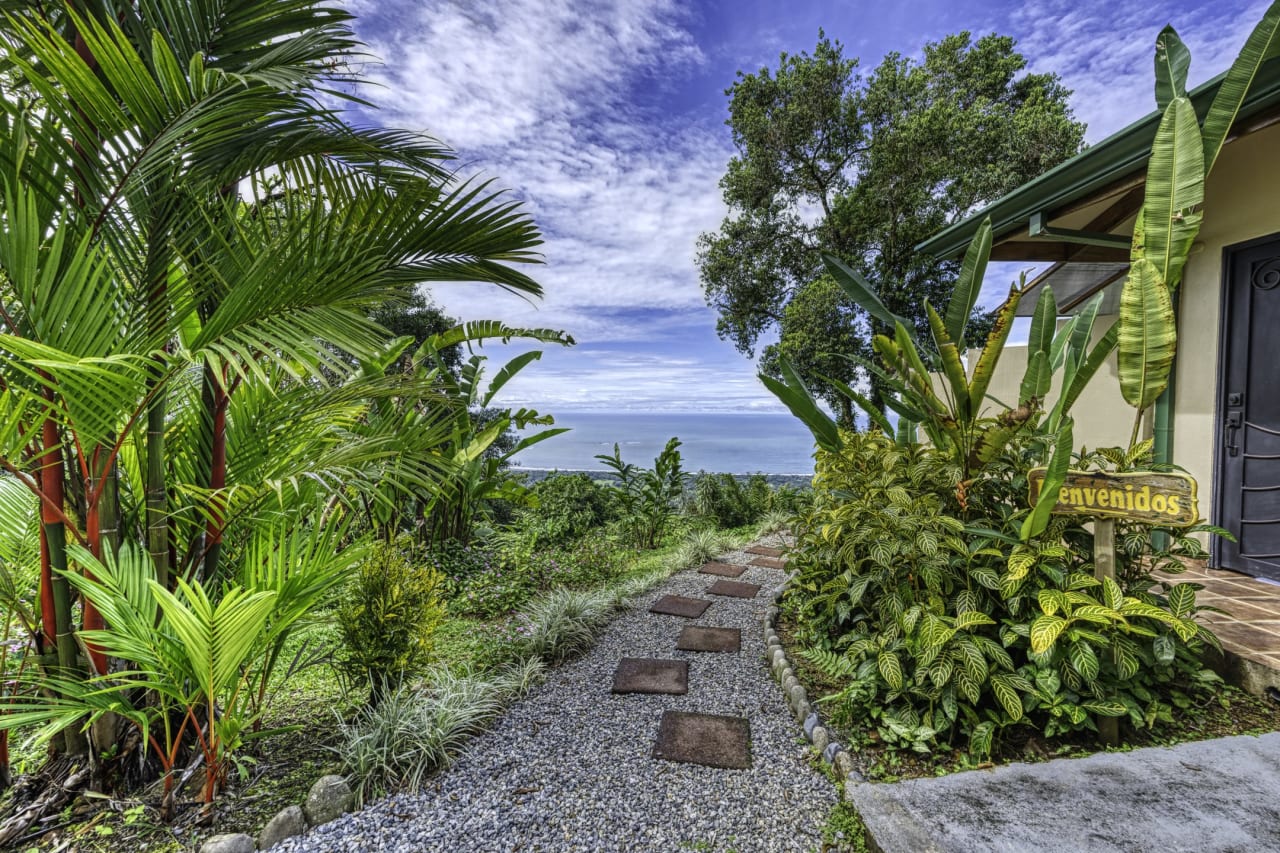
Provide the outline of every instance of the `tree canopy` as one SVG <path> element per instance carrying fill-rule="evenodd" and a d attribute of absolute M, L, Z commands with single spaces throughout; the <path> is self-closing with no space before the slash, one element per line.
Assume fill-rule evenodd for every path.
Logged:
<path fill-rule="evenodd" d="M 813 53 L 781 54 L 776 68 L 740 74 L 729 89 L 729 125 L 737 151 L 720 183 L 730 211 L 718 231 L 703 234 L 698 241 L 700 274 L 707 302 L 719 312 L 718 333 L 750 356 L 760 349 L 761 369 L 774 374 L 781 353 L 849 420 L 846 398 L 817 376 L 824 375 L 853 384 L 867 381 L 849 360 L 826 355 L 831 350 L 869 355 L 871 334 L 882 330 L 822 275 L 821 252 L 833 252 L 870 279 L 891 311 L 914 322 L 923 339 L 927 330 L 924 301 L 944 311 L 959 268 L 955 261 L 917 256 L 914 246 L 981 204 L 993 200 L 1079 151 L 1085 126 L 1073 118 L 1066 89 L 1055 74 L 1025 74 L 1027 62 L 1011 38 L 992 34 L 974 40 L 967 31 L 925 45 L 921 61 L 891 52 L 866 78 L 858 73 L 859 60 L 845 57 L 842 45 L 821 33 Z M 779 341 L 761 347 L 776 332 Z"/>

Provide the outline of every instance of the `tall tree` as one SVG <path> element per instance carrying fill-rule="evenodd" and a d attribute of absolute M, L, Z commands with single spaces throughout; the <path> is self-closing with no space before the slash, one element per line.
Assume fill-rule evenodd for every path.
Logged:
<path fill-rule="evenodd" d="M 832 400 L 845 399 L 817 373 L 856 385 L 868 380 L 849 360 L 823 357 L 831 349 L 869 356 L 871 334 L 885 330 L 820 277 L 820 252 L 834 252 L 870 279 L 891 311 L 914 321 L 922 339 L 928 339 L 924 301 L 945 308 L 958 271 L 956 262 L 917 256 L 913 246 L 980 204 L 993 200 L 1080 150 L 1085 126 L 1074 120 L 1067 102 L 1070 93 L 1053 74 L 1025 74 L 1026 62 L 1009 36 L 989 35 L 975 40 L 966 31 L 926 45 L 920 62 L 892 52 L 865 78 L 858 74 L 858 60 L 844 57 L 842 45 L 820 33 L 814 53 L 781 54 L 777 68 L 742 73 L 728 90 L 730 127 L 737 152 L 720 183 L 731 212 L 718 230 L 699 237 L 699 267 L 707 303 L 719 311 L 718 332 L 746 354 L 754 354 L 762 340 L 777 332 L 779 341 L 762 349 L 761 369 L 776 372 L 777 355 L 786 354 L 808 377 L 818 394 Z M 833 335 L 841 338 L 839 348 L 826 343 Z"/>

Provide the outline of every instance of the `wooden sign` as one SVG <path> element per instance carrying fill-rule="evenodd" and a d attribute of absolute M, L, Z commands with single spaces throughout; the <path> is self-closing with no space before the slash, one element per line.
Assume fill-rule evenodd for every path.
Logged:
<path fill-rule="evenodd" d="M 1170 527 L 1190 526 L 1199 519 L 1196 481 L 1188 475 L 1173 473 L 1139 472 L 1120 474 L 1107 474 L 1096 472 L 1069 471 L 1053 511 L 1057 514 L 1073 514 L 1130 519 Z M 1038 502 L 1046 470 L 1042 467 L 1033 469 L 1028 473 L 1031 506 Z"/>

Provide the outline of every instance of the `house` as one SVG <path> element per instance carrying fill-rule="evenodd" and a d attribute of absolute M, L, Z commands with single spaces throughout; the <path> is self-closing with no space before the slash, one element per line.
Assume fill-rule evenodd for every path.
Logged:
<path fill-rule="evenodd" d="M 1175 461 L 1199 481 L 1201 515 L 1235 535 L 1236 543 L 1214 536 L 1209 565 L 1280 582 L 1280 59 L 1272 59 L 1261 68 L 1206 186 L 1203 224 L 1176 298 L 1179 340 L 1171 390 L 1141 428 L 1156 439 L 1157 460 Z M 1051 286 L 1062 314 L 1069 314 L 1100 292 L 1105 294 L 1095 334 L 1100 335 L 1114 320 L 1125 275 L 1134 220 L 1143 200 L 1146 164 L 1160 117 L 1154 112 L 917 246 L 918 251 L 938 257 L 960 257 L 983 219 L 990 218 L 994 229 L 992 259 L 1050 265 L 1030 283 L 1021 305 L 1029 315 L 1040 287 Z M 1134 411 L 1120 396 L 1113 353 L 1109 375 L 1103 369 L 1074 408 L 1076 444 L 1092 447 L 1128 444 Z M 1025 350 L 1020 364 L 1008 353 L 990 393 L 1001 400 L 1001 382 L 1014 390 L 1025 366 Z M 1216 78 L 1189 93 L 1202 117 L 1222 78 Z"/>

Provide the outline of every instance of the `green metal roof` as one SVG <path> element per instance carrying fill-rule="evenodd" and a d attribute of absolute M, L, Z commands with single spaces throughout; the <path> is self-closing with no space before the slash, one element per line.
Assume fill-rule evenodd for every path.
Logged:
<path fill-rule="evenodd" d="M 916 246 L 916 251 L 937 257 L 950 257 L 964 252 L 983 219 L 991 217 L 995 240 L 1009 235 L 1015 229 L 1026 230 L 1032 213 L 1051 211 L 1086 197 L 1111 184 L 1133 174 L 1145 166 L 1161 116 L 1157 110 L 1145 117 L 1067 160 L 1040 176 Z M 1280 103 L 1280 58 L 1275 58 L 1262 65 L 1236 120 L 1246 119 Z M 1189 92 L 1198 115 L 1203 116 L 1217 91 L 1224 75 L 1219 75 Z"/>

